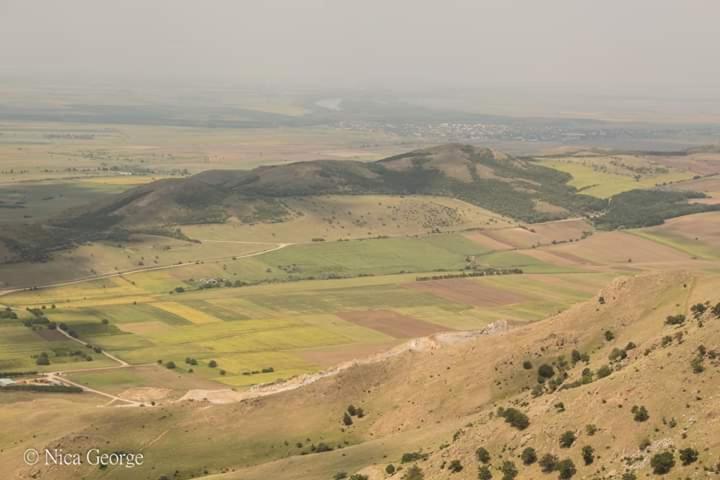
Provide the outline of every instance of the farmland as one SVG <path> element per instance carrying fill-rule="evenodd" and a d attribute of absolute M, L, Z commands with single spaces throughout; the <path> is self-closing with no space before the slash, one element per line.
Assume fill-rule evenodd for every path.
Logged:
<path fill-rule="evenodd" d="M 679 163 L 671 167 L 660 164 L 653 159 L 638 155 L 613 155 L 593 154 L 582 152 L 575 155 L 557 158 L 544 158 L 541 162 L 545 165 L 569 174 L 573 177 L 569 184 L 586 194 L 602 198 L 608 198 L 619 193 L 635 189 L 652 188 L 692 179 L 695 174 L 683 164 Z"/>

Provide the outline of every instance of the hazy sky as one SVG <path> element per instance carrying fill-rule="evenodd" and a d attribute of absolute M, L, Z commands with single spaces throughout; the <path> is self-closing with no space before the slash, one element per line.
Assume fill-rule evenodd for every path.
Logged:
<path fill-rule="evenodd" d="M 596 85 L 655 89 L 720 85 L 720 0 L 231 0 L 0 0 L 0 75 L 18 77 L 74 74 L 82 77 L 208 79 L 247 83 L 303 84 L 340 87 L 461 86 L 549 84 Z"/>

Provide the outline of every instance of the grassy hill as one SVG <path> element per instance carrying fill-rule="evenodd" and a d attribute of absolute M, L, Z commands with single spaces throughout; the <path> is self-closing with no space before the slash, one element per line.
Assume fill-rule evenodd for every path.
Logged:
<path fill-rule="evenodd" d="M 718 275 L 674 272 L 618 279 L 587 302 L 545 320 L 505 331 L 500 329 L 475 337 L 444 337 L 414 342 L 412 349 L 352 367 L 295 390 L 235 403 L 209 404 L 200 390 L 193 401 L 163 404 L 155 408 L 100 409 L 83 399 L 58 398 L 4 404 L 3 418 L 25 418 L 22 429 L 41 433 L 32 438 L 7 422 L 9 433 L 0 440 L 0 465 L 6 470 L 52 478 L 141 478 L 284 479 L 325 480 L 360 473 L 370 479 L 476 479 L 485 466 L 496 479 L 514 467 L 518 479 L 567 478 L 654 478 L 659 465 L 670 467 L 666 478 L 712 478 L 720 456 L 715 403 L 720 391 L 718 292 Z M 53 445 L 71 452 L 100 443 L 112 451 L 143 451 L 149 461 L 138 469 L 83 467 L 68 469 L 22 466 L 23 450 Z M 552 466 L 546 474 L 537 460 L 547 455 L 556 457 L 563 467 Z M 350 404 L 363 409 L 364 416 L 352 415 L 350 424 L 342 419 Z M 531 447 L 538 459 L 525 465 L 522 453 Z M 402 470 L 391 475 L 385 472 L 389 463 Z M 487 463 L 477 456 L 480 448 L 488 450 Z M 666 318 L 680 314 L 686 317 L 670 324 Z M 425 476 L 406 477 L 412 468 Z M 705 311 L 693 306 L 708 303 Z"/>
<path fill-rule="evenodd" d="M 182 224 L 205 223 L 220 223 L 233 216 L 247 222 L 275 222 L 284 220 L 293 214 L 283 200 L 292 198 L 333 194 L 354 195 L 382 194 L 389 195 L 432 195 L 454 197 L 503 215 L 530 222 L 541 221 L 595 211 L 606 205 L 602 200 L 576 194 L 575 189 L 567 185 L 568 175 L 526 160 L 514 158 L 486 149 L 460 145 L 448 145 L 412 152 L 369 163 L 353 161 L 315 161 L 263 167 L 248 171 L 208 171 L 186 179 L 163 180 L 133 189 L 104 203 L 75 212 L 57 224 L 64 227 L 131 226 L 165 223 Z"/>

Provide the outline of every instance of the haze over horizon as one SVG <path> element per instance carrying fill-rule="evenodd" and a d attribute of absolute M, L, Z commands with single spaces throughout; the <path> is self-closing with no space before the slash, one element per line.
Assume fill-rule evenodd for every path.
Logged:
<path fill-rule="evenodd" d="M 78 0 L 70 2 L 40 2 L 36 0 L 1 0 L 0 5 L 0 73 L 7 79 L 75 78 L 143 82 L 176 80 L 186 82 L 261 84 L 286 87 L 424 89 L 482 88 L 491 86 L 509 88 L 541 87 L 633 92 L 645 95 L 687 95 L 690 86 L 696 94 L 715 93 L 720 82 L 720 66 L 714 60 L 720 35 L 716 25 L 720 4 L 709 0 L 650 0 L 593 2 L 572 0 L 541 2 L 525 0 L 380 1 L 274 0 L 255 2 L 166 0 L 109 2 Z"/>

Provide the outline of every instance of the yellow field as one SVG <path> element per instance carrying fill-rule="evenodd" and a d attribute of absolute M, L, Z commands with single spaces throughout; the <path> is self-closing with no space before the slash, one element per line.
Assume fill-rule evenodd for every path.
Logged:
<path fill-rule="evenodd" d="M 188 320 L 193 323 L 198 325 L 212 323 L 221 322 L 221 320 L 205 313 L 179 303 L 173 302 L 158 302 L 156 303 L 152 303 L 152 306 L 174 314 Z"/>

